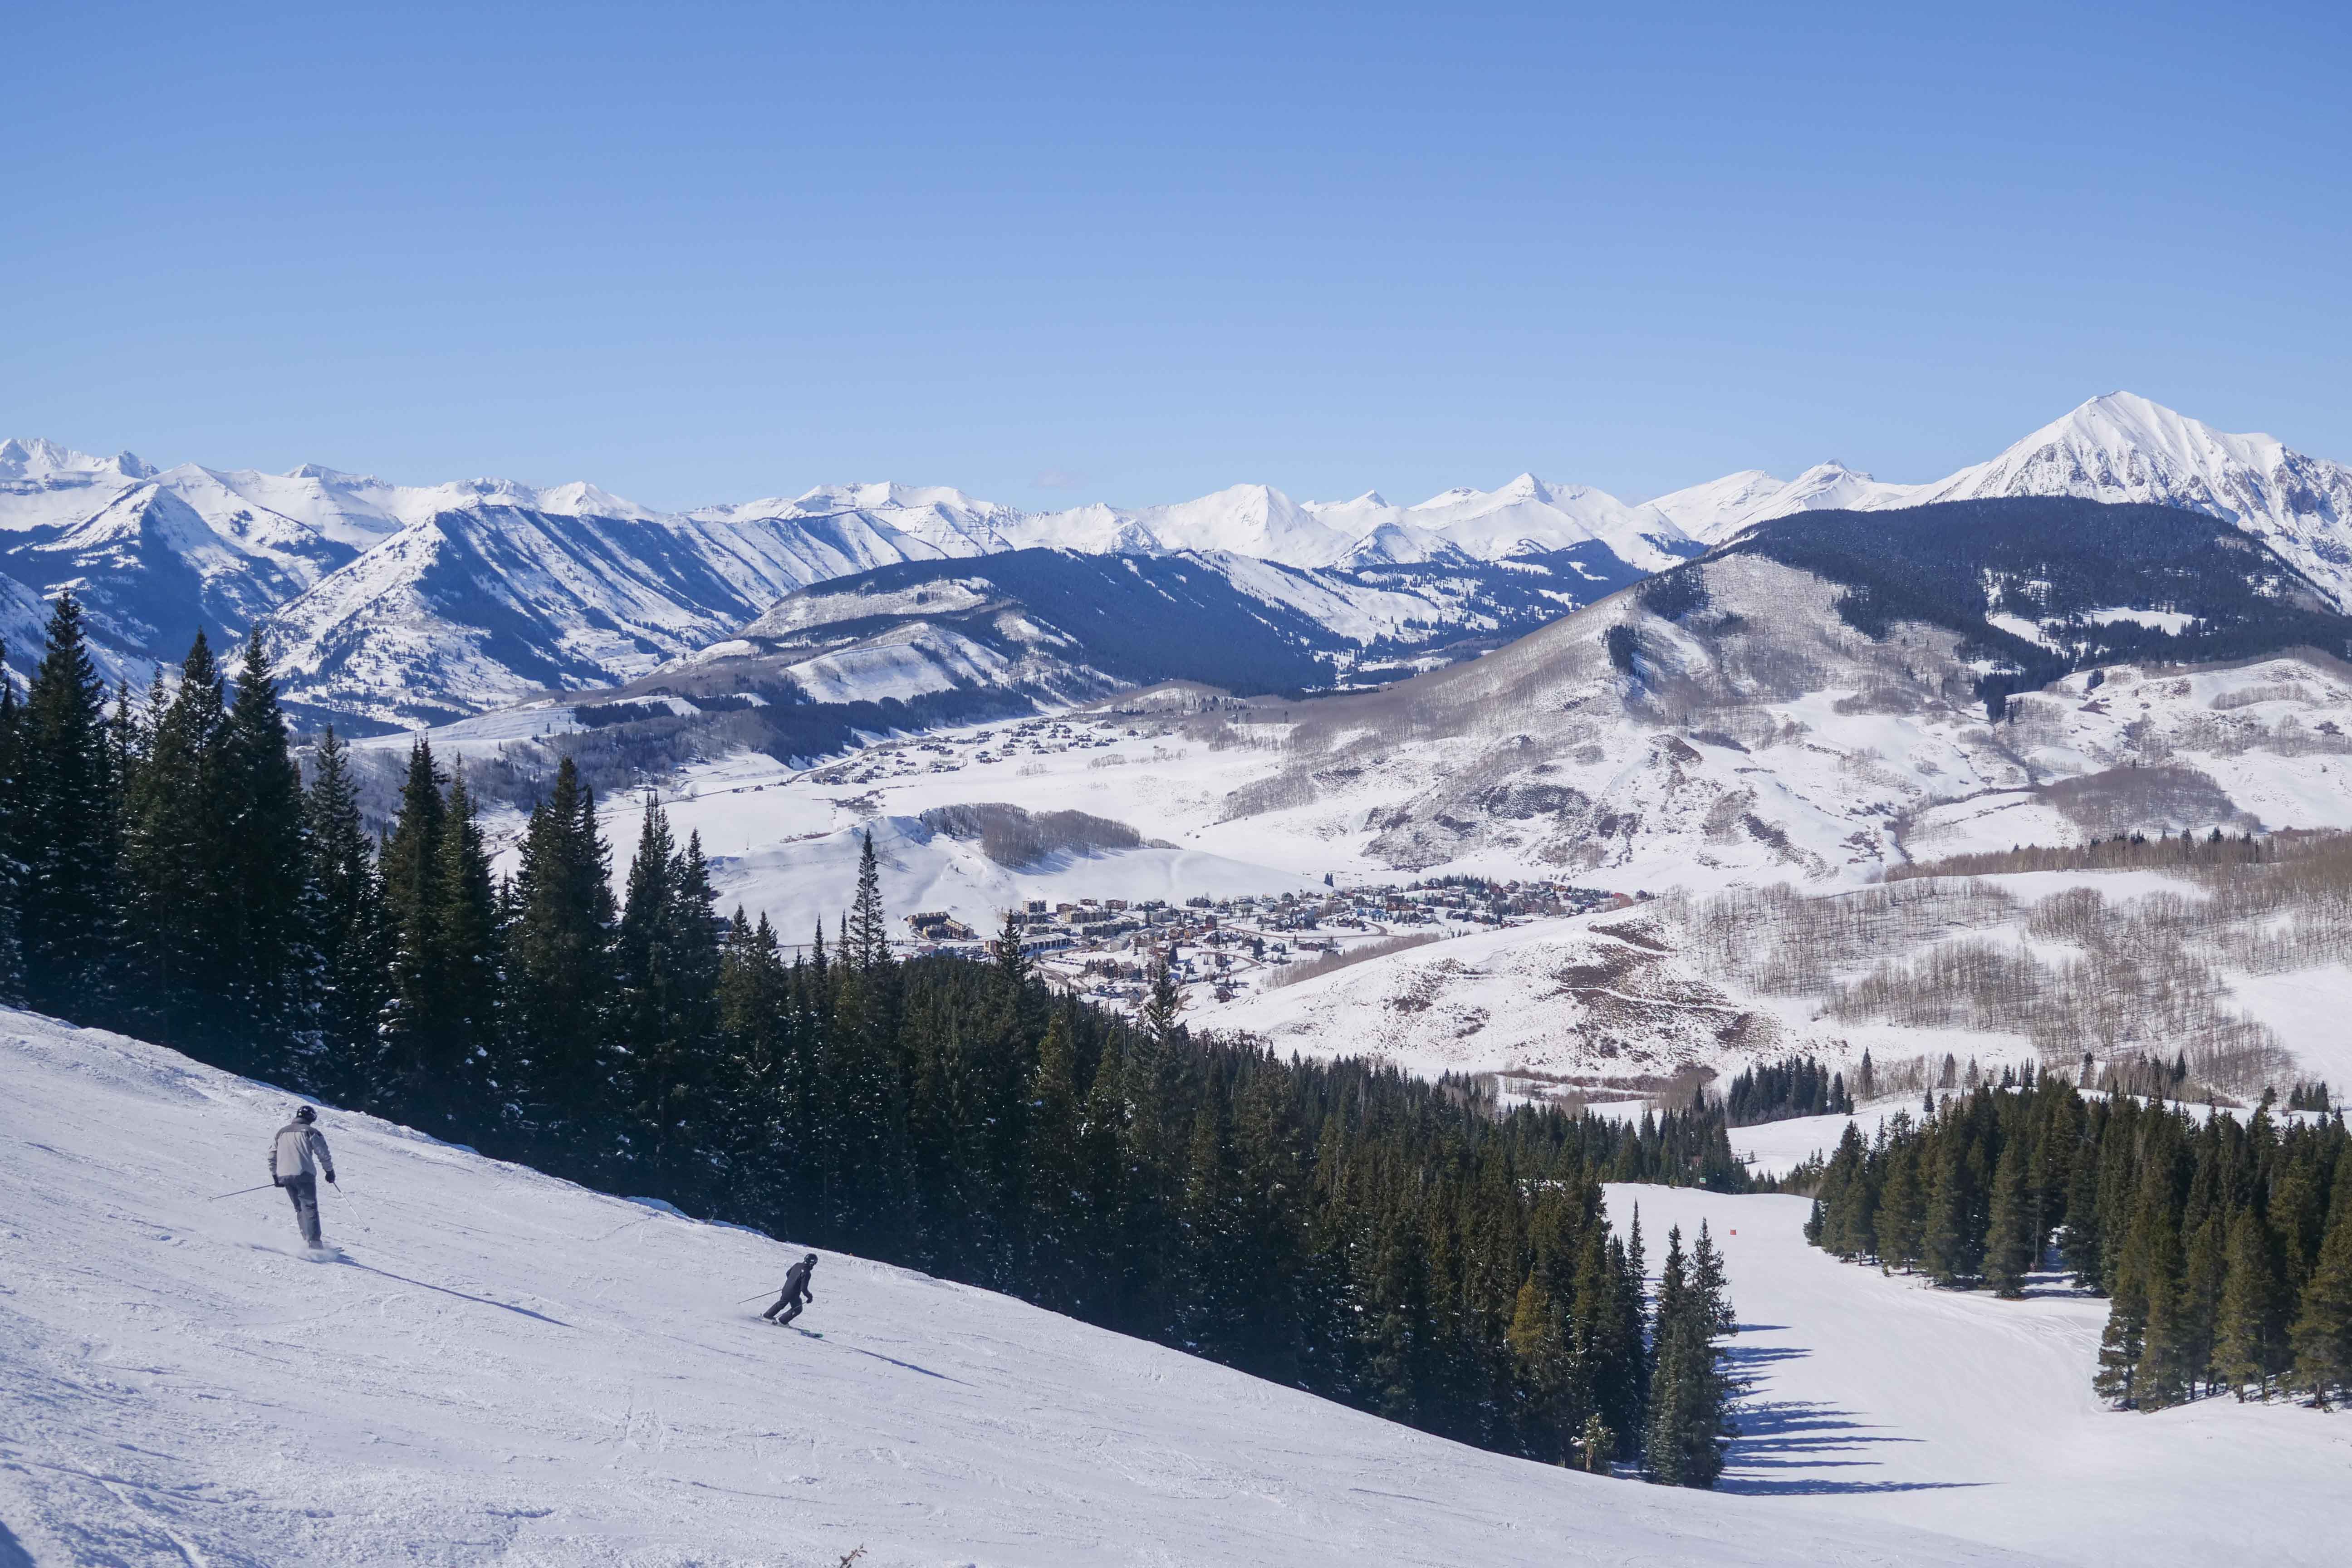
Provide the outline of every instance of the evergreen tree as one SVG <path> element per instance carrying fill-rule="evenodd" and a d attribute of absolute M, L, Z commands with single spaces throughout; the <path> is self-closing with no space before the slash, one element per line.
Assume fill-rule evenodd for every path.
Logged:
<path fill-rule="evenodd" d="M 2003 1299 L 2022 1299 L 2025 1279 L 2036 1264 L 2025 1181 L 2026 1156 L 2024 1138 L 2014 1135 L 2005 1139 L 1996 1168 L 1983 1263 L 1985 1283 Z"/>
<path fill-rule="evenodd" d="M 378 860 L 391 952 L 383 1025 L 385 1081 L 377 1088 L 377 1101 L 391 1111 L 404 1114 L 436 1050 L 435 1038 L 444 1026 L 438 994 L 445 950 L 439 871 L 446 813 L 442 792 L 446 780 L 434 761 L 428 742 L 421 737 L 412 743 L 398 813 Z"/>
<path fill-rule="evenodd" d="M 5 667 L 5 644 L 0 644 L 0 1005 L 19 1005 L 23 1000 L 22 905 L 25 865 L 21 856 L 23 763 L 23 710 L 16 697 L 14 678 Z"/>
<path fill-rule="evenodd" d="M 199 630 L 183 664 L 179 685 L 155 721 L 145 756 L 128 781 L 123 855 L 129 1016 L 140 1030 L 164 1044 L 202 1050 L 237 1070 L 250 1072 L 265 1067 L 250 1040 L 232 1032 L 230 990 L 240 931 L 231 878 L 232 805 L 226 755 L 227 720 L 225 688 L 206 636 Z"/>
<path fill-rule="evenodd" d="M 1948 1101 L 1927 1144 L 1935 1159 L 1935 1176 L 1928 1195 L 1923 1252 L 1926 1267 L 1937 1284 L 1949 1286 L 1973 1279 L 1980 1272 L 1983 1233 L 1971 1223 L 1977 1193 L 1965 1111 Z"/>
<path fill-rule="evenodd" d="M 2300 1310 L 2292 1331 L 2294 1386 L 2325 1409 L 2352 1395 L 2352 1203 L 2338 1199 L 2312 1276 L 2302 1291 Z M 2347 1173 L 2352 1174 L 2352 1155 L 2345 1155 Z"/>
<path fill-rule="evenodd" d="M 610 852 L 596 824 L 593 793 L 582 784 L 573 759 L 564 757 L 548 796 L 534 806 L 523 833 L 504 938 L 509 974 L 511 1093 L 519 1098 L 522 1120 L 551 1140 L 570 1136 L 602 1110 L 610 1066 L 604 1054 L 612 1019 L 615 907 L 610 886 Z"/>
<path fill-rule="evenodd" d="M 1723 1438 L 1727 1435 L 1729 1392 L 1717 1365 L 1714 1340 L 1720 1307 L 1693 1284 L 1687 1273 L 1678 1226 L 1669 1232 L 1669 1247 L 1655 1305 L 1656 1326 L 1645 1458 L 1650 1479 L 1658 1484 L 1711 1489 L 1722 1469 Z"/>
<path fill-rule="evenodd" d="M 461 777 L 446 783 L 422 738 L 413 744 L 400 812 L 379 861 L 393 947 L 384 1033 L 387 1100 L 402 1113 L 437 1133 L 494 1110 L 500 1101 L 494 1055 L 499 1031 L 498 903 L 471 797 Z"/>
<path fill-rule="evenodd" d="M 1909 1271 L 1921 1266 L 1926 1222 L 1926 1194 L 1919 1180 L 1920 1150 L 1912 1136 L 1908 1111 L 1899 1111 L 1888 1121 L 1889 1145 L 1885 1152 L 1877 1224 L 1881 1259 L 1886 1266 Z"/>
<path fill-rule="evenodd" d="M 14 852 L 18 863 L 17 916 L 26 1001 L 36 1011 L 95 1022 L 114 1017 L 109 975 L 119 939 L 120 914 L 115 877 L 119 861 L 118 782 L 112 775 L 103 709 L 104 687 L 86 641 L 82 609 L 70 592 L 58 595 L 47 624 L 44 654 L 29 686 L 23 717 Z"/>
<path fill-rule="evenodd" d="M 324 1098 L 362 1108 L 373 1106 L 383 1074 L 381 1027 L 391 955 L 390 935 L 373 856 L 359 814 L 357 785 L 350 772 L 348 750 L 330 726 L 318 745 L 313 776 L 304 800 L 309 855 L 306 944 L 316 956 L 315 1052 L 304 1074 Z"/>
<path fill-rule="evenodd" d="M 2262 1215 L 2251 1205 L 2241 1210 L 2230 1229 L 2226 1279 L 2217 1313 L 2214 1358 L 2216 1379 L 2243 1400 L 2250 1386 L 2260 1398 L 2268 1396 L 2271 1381 L 2281 1368 L 2279 1309 L 2283 1282 L 2278 1279 L 2275 1251 Z"/>
<path fill-rule="evenodd" d="M 1721 1251 L 1713 1244 L 1707 1223 L 1703 1219 L 1692 1254 L 1691 1286 L 1704 1307 L 1703 1320 L 1708 1326 L 1710 1335 L 1728 1335 L 1738 1332 L 1738 1315 L 1729 1296 L 1727 1275 Z"/>
<path fill-rule="evenodd" d="M 1180 1026 L 1180 1016 L 1184 1005 L 1184 999 L 1168 958 L 1163 953 L 1155 955 L 1150 969 L 1149 990 L 1139 1013 L 1141 1026 L 1147 1035 L 1163 1045 L 1173 1042 Z"/>
<path fill-rule="evenodd" d="M 2219 1308 L 2226 1270 L 2227 1233 L 2222 1214 L 2218 1209 L 2209 1214 L 2191 1237 L 2186 1250 L 2178 1307 L 2179 1321 L 2178 1337 L 2183 1380 L 2190 1395 L 2214 1382 L 2213 1365 L 2218 1332 Z"/>
<path fill-rule="evenodd" d="M 624 1023 L 622 1035 L 637 1158 L 677 1181 L 692 1163 L 692 1151 L 708 1142 L 721 1117 L 713 1099 L 712 1050 L 719 1022 L 719 931 L 707 863 L 697 834 L 683 850 L 676 846 L 666 813 L 649 795 L 635 854 L 630 867 L 615 941 Z"/>
<path fill-rule="evenodd" d="M 879 886 L 878 864 L 870 827 L 864 835 L 845 947 L 857 964 L 871 969 L 888 958 L 887 931 Z"/>
<path fill-rule="evenodd" d="M 1029 978 L 1031 967 L 1022 942 L 1021 930 L 1015 912 L 1009 910 L 1003 912 L 999 932 L 991 943 L 991 958 L 999 973 L 1010 987 L 1018 990 Z"/>
<path fill-rule="evenodd" d="M 1057 1010 L 1039 1047 L 1027 1105 L 1028 1271 L 1036 1300 L 1055 1310 L 1066 1310 L 1076 1295 L 1078 1280 L 1073 1268 L 1083 1213 L 1083 1195 L 1079 1189 L 1080 1117 L 1075 1051 L 1066 1017 Z"/>
<path fill-rule="evenodd" d="M 320 955 L 310 938 L 318 917 L 310 904 L 313 888 L 301 777 L 289 749 L 288 730 L 258 625 L 248 635 L 222 740 L 221 773 L 226 816 L 224 900 L 226 930 L 225 1029 L 247 1043 L 251 1058 L 262 1070 L 290 1073 L 301 1041 L 310 1037 L 323 981 Z"/>
<path fill-rule="evenodd" d="M 436 1046 L 436 1067 L 425 1104 L 446 1125 L 454 1125 L 470 1110 L 475 1115 L 495 1114 L 506 1087 L 499 1079 L 495 1057 L 499 1037 L 499 924 L 496 891 L 471 794 L 460 771 L 452 778 L 439 848 L 436 891 L 445 968 L 438 977 L 437 1010 L 444 1035 Z"/>
<path fill-rule="evenodd" d="M 672 949 L 677 902 L 675 883 L 679 856 L 667 817 L 652 794 L 644 800 L 639 838 L 626 875 L 625 896 L 615 936 L 615 953 L 621 990 L 621 1040 L 627 1051 L 640 1061 L 672 1038 L 677 954 Z"/>

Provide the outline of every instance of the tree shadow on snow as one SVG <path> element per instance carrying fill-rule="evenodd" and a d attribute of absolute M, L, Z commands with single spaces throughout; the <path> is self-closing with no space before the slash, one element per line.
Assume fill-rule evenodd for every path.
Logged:
<path fill-rule="evenodd" d="M 1727 1449 L 1725 1473 L 1717 1484 L 1717 1490 L 1759 1495 L 1794 1495 L 1894 1492 L 1965 1488 L 1987 1484 L 1969 1482 L 1847 1480 L 1812 1474 L 1779 1479 L 1747 1472 L 1779 1470 L 1815 1471 L 1874 1468 L 1882 1461 L 1867 1456 L 1870 1445 L 1922 1442 L 1921 1438 L 1888 1434 L 1821 1401 L 1777 1401 L 1743 1406 L 1737 1415 L 1740 1431 Z"/>

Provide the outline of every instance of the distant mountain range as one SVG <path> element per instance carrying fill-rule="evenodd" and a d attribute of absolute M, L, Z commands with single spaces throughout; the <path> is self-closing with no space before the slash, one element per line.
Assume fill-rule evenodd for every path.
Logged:
<path fill-rule="evenodd" d="M 184 466 L 160 471 L 128 453 L 101 458 L 37 440 L 0 442 L 0 633 L 20 671 L 36 654 L 45 600 L 68 585 L 85 597 L 109 668 L 141 679 L 153 661 L 176 659 L 198 624 L 227 639 L 265 619 L 273 630 L 290 697 L 302 710 L 368 726 L 417 726 L 512 703 L 540 691 L 622 684 L 740 636 L 793 593 L 881 568 L 1045 548 L 1091 556 L 1183 556 L 1277 636 L 1341 666 L 1442 663 L 1496 643 L 1782 516 L 1822 509 L 1867 511 L 2000 497 L 2066 496 L 2201 510 L 2259 537 L 2340 608 L 2352 606 L 2352 468 L 2294 452 L 2268 437 L 2229 435 L 2121 392 L 2092 400 L 1988 461 L 1927 485 L 1891 484 L 1832 462 L 1786 480 L 1745 471 L 1634 506 L 1593 489 L 1521 476 L 1493 490 L 1457 489 L 1406 507 L 1370 493 L 1342 502 L 1299 502 L 1265 485 L 1241 485 L 1178 505 L 1024 512 L 950 489 L 872 483 L 677 513 L 655 512 L 583 482 L 541 489 L 492 479 L 412 488 L 309 465 L 284 475 Z"/>

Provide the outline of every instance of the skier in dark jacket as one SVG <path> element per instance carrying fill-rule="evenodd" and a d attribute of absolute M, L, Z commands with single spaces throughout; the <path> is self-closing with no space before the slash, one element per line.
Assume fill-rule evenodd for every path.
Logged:
<path fill-rule="evenodd" d="M 776 1301 L 761 1316 L 782 1326 L 789 1325 L 801 1312 L 804 1305 L 813 1300 L 813 1293 L 809 1288 L 811 1272 L 819 1259 L 816 1254 L 811 1253 L 789 1270 L 781 1294 Z"/>
<path fill-rule="evenodd" d="M 306 1246 L 314 1251 L 323 1249 L 315 1185 L 317 1176 L 322 1173 L 331 1184 L 336 1182 L 334 1166 L 324 1136 L 315 1128 L 316 1110 L 303 1104 L 273 1141 L 270 1156 L 271 1181 L 289 1192 Z"/>

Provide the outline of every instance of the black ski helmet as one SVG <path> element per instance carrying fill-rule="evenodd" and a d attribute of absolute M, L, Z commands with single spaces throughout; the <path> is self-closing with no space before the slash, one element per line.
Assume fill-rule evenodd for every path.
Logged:
<path fill-rule="evenodd" d="M 314 1108 L 306 1104 L 299 1107 L 295 1113 L 295 1120 L 305 1124 L 315 1122 L 317 1114 Z"/>
<path fill-rule="evenodd" d="M 805 1262 L 812 1266 L 819 1260 L 816 1254 L 812 1252 L 806 1256 Z"/>

